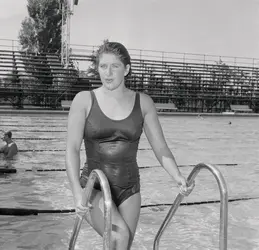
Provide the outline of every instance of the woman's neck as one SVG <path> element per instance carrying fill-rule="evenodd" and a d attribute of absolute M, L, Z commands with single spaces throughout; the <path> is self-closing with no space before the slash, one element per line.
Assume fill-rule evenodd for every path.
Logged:
<path fill-rule="evenodd" d="M 102 94 L 108 97 L 110 97 L 114 99 L 121 99 L 125 98 L 125 97 L 129 92 L 130 90 L 125 87 L 116 89 L 114 90 L 110 90 L 106 89 L 103 87 L 101 87 L 100 90 Z"/>

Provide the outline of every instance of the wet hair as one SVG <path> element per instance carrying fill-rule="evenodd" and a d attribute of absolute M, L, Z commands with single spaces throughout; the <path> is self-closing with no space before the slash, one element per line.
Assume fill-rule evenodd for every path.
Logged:
<path fill-rule="evenodd" d="M 12 132 L 10 131 L 6 132 L 5 135 L 9 136 L 7 137 L 11 139 L 12 137 Z"/>
<path fill-rule="evenodd" d="M 129 76 L 131 72 L 131 59 L 128 51 L 125 47 L 125 46 L 120 43 L 116 42 L 111 42 L 105 41 L 103 45 L 100 46 L 96 53 L 95 63 L 96 65 L 96 70 L 98 67 L 101 55 L 105 53 L 108 54 L 113 54 L 117 56 L 124 65 L 126 68 L 126 65 L 130 65 L 130 70 L 127 76 Z"/>

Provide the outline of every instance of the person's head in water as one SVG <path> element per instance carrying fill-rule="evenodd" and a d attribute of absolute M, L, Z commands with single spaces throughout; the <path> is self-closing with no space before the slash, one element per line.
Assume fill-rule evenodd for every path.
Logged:
<path fill-rule="evenodd" d="M 124 87 L 124 82 L 125 78 L 130 74 L 131 66 L 131 59 L 129 54 L 126 48 L 121 44 L 117 42 L 109 42 L 105 41 L 103 45 L 100 46 L 96 54 L 96 67 L 103 85 L 106 89 L 111 90 L 117 89 L 119 87 Z"/>
<path fill-rule="evenodd" d="M 12 137 L 12 132 L 10 131 L 4 133 L 3 141 L 5 141 L 7 143 L 11 141 Z"/>

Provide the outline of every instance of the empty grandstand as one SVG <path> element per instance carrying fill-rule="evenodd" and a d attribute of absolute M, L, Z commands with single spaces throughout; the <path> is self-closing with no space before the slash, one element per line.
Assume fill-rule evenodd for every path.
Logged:
<path fill-rule="evenodd" d="M 220 57 L 216 58 L 187 54 L 145 51 L 129 50 L 132 58 L 132 73 L 127 82 L 128 86 L 132 89 L 147 93 L 153 98 L 156 103 L 174 103 L 178 111 L 187 112 L 219 112 L 230 111 L 232 104 L 245 105 L 257 113 L 259 108 L 259 93 L 258 89 L 259 73 L 258 63 L 255 59 L 245 58 L 228 58 Z M 89 68 L 93 59 L 94 46 L 71 46 L 68 67 L 63 67 L 61 55 L 55 54 L 35 54 L 22 52 L 13 47 L 8 48 L 4 47 L 0 52 L 0 105 L 7 105 L 18 108 L 25 108 L 31 106 L 41 108 L 49 108 L 58 109 L 62 100 L 72 100 L 77 92 L 98 87 L 101 83 L 97 74 L 90 74 Z"/>

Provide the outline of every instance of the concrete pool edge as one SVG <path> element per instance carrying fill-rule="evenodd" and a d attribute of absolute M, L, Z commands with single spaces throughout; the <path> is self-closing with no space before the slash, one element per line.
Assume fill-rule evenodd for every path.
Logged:
<path fill-rule="evenodd" d="M 183 112 L 158 112 L 159 117 L 160 116 L 200 116 L 198 117 L 205 116 L 214 116 L 233 117 L 259 117 L 259 113 L 239 113 L 231 114 L 233 113 L 228 114 L 220 113 L 203 113 Z M 68 115 L 68 110 L 58 110 L 38 109 L 22 109 L 24 110 L 5 108 L 7 109 L 1 108 L 0 109 L 0 114 L 8 114 L 6 115 L 15 114 L 43 114 L 62 115 Z"/>

